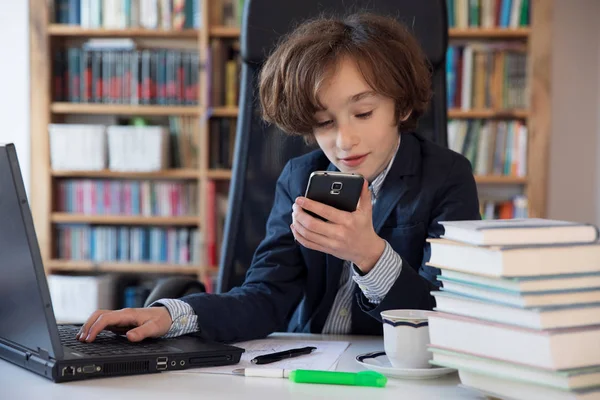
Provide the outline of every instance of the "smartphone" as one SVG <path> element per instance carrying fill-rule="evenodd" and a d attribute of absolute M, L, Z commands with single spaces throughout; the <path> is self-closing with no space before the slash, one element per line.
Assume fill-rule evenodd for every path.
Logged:
<path fill-rule="evenodd" d="M 361 193 L 364 180 L 363 176 L 359 174 L 330 171 L 314 171 L 310 176 L 305 195 L 308 198 L 344 211 L 352 212 L 356 210 Z M 315 217 L 325 221 L 325 218 L 306 210 L 306 212 Z"/>

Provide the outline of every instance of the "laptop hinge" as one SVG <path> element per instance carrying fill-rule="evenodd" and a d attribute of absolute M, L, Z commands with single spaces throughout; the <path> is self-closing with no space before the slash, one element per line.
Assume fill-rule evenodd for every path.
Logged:
<path fill-rule="evenodd" d="M 47 350 L 43 349 L 38 347 L 37 351 L 40 358 L 47 361 L 50 360 L 49 354 Z"/>

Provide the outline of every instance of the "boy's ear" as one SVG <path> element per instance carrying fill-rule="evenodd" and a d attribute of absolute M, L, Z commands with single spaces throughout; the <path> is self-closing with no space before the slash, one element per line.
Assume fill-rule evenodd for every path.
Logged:
<path fill-rule="evenodd" d="M 403 122 L 407 120 L 410 116 L 413 110 L 411 109 L 409 110 L 408 110 L 406 114 L 401 118 L 399 122 Z"/>

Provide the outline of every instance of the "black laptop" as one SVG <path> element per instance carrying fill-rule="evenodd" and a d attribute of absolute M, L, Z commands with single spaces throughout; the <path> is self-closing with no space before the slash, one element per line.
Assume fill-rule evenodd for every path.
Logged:
<path fill-rule="evenodd" d="M 79 326 L 69 325 L 57 325 L 52 306 L 39 248 L 14 145 L 0 146 L 0 358 L 18 365 L 56 382 L 60 382 L 101 377 L 160 372 L 207 366 L 214 366 L 234 364 L 239 362 L 243 349 L 223 344 L 205 341 L 198 337 L 186 336 L 170 339 L 151 339 L 136 343 L 129 342 L 125 337 L 106 331 L 101 332 L 93 343 L 82 343 L 74 339 Z"/>

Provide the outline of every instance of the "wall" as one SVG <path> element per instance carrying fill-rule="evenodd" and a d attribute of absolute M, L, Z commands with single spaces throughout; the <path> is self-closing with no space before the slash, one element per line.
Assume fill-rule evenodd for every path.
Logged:
<path fill-rule="evenodd" d="M 597 21 L 597 17 L 600 13 L 600 2 L 596 0 L 578 0 L 572 1 L 554 0 L 553 48 L 552 52 L 552 130 L 550 150 L 548 214 L 549 218 L 564 219 L 585 222 L 600 223 L 600 164 L 597 160 L 600 156 L 600 67 L 600 25 Z"/>
<path fill-rule="evenodd" d="M 28 18 L 28 1 L 24 0 L 16 1 L 2 1 L 2 12 L 0 12 L 0 49 L 2 49 L 2 55 L 0 63 L 0 88 L 1 92 L 0 99 L 0 143 L 14 143 L 17 149 L 19 160 L 27 191 L 29 194 L 30 170 L 29 102 L 29 61 Z"/>

